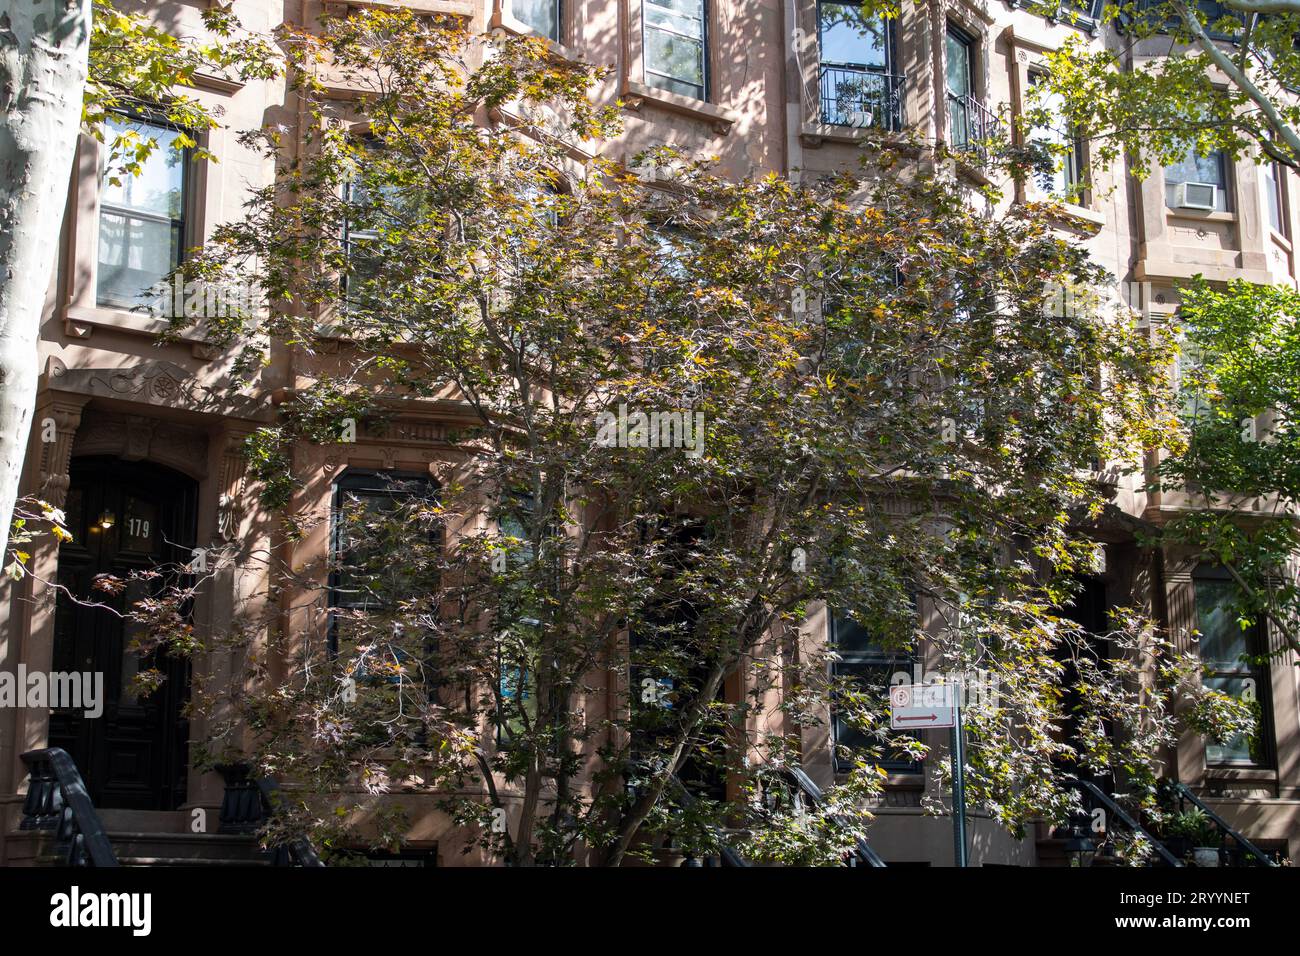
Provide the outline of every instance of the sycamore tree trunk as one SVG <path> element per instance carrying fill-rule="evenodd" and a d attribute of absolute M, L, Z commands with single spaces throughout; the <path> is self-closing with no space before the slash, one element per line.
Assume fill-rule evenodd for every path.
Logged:
<path fill-rule="evenodd" d="M 37 340 L 45 297 L 55 264 L 63 210 L 72 167 L 88 65 L 91 0 L 6 0 L 0 13 L 0 541 L 7 543 L 34 408 L 38 366 Z"/>

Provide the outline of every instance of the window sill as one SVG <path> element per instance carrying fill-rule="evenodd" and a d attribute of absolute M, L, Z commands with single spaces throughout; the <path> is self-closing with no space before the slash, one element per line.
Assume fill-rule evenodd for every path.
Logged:
<path fill-rule="evenodd" d="M 892 147 L 909 147 L 909 155 L 920 155 L 921 149 L 906 139 L 904 134 L 875 127 L 857 127 L 841 126 L 814 121 L 804 121 L 800 131 L 800 141 L 809 148 L 817 148 L 827 142 L 857 145 L 869 142 L 884 143 Z"/>
<path fill-rule="evenodd" d="M 499 9 L 493 12 L 489 25 L 489 30 L 501 30 L 513 35 L 543 40 L 554 57 L 576 63 L 580 58 L 576 50 L 565 44 L 538 33 L 504 9 Z M 561 35 L 565 31 L 561 28 Z"/>
<path fill-rule="evenodd" d="M 170 325 L 166 320 L 149 315 L 147 312 L 101 306 L 69 305 L 66 311 L 65 329 L 72 338 L 83 339 L 88 338 L 96 327 L 104 328 L 144 335 L 157 336 L 167 331 Z"/>
<path fill-rule="evenodd" d="M 1235 213 L 1223 211 L 1206 211 L 1166 206 L 1166 213 L 1168 217 L 1194 220 L 1198 221 L 1232 223 L 1236 221 L 1237 217 Z"/>
<path fill-rule="evenodd" d="M 1278 779 L 1278 772 L 1272 769 L 1257 767 L 1237 767 L 1225 765 L 1211 765 L 1206 768 L 1206 778 L 1207 782 L 1211 780 L 1227 782 L 1249 782 L 1276 783 Z"/>
<path fill-rule="evenodd" d="M 717 135 L 727 135 L 738 118 L 735 112 L 727 108 L 660 89 L 630 79 L 625 81 L 623 96 L 625 107 L 637 112 L 648 102 L 669 111 L 708 123 Z"/>
<path fill-rule="evenodd" d="M 406 9 L 415 14 L 439 14 L 450 15 L 469 20 L 478 12 L 478 4 L 471 0 L 324 0 L 323 5 L 327 14 L 338 17 L 347 16 L 348 8 L 365 7 L 379 9 Z"/>
<path fill-rule="evenodd" d="M 1291 240 L 1271 227 L 1270 226 L 1269 231 L 1272 242 L 1289 254 L 1293 251 L 1293 244 Z"/>
<path fill-rule="evenodd" d="M 1090 238 L 1099 234 L 1106 221 L 1105 215 L 1086 207 L 1066 202 L 1060 202 L 1050 195 L 1034 192 L 1027 196 L 1026 203 L 1059 205 L 1058 209 L 1049 213 L 1049 217 L 1054 224 L 1084 238 Z"/>

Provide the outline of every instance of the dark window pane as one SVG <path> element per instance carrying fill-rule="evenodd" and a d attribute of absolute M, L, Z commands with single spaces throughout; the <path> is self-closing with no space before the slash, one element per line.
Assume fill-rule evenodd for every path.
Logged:
<path fill-rule="evenodd" d="M 1201 659 L 1216 670 L 1237 670 L 1250 669 L 1240 658 L 1250 652 L 1250 632 L 1240 627 L 1237 613 L 1232 609 L 1238 593 L 1232 581 L 1202 580 L 1196 581 L 1195 588 L 1198 628 L 1201 633 L 1199 642 Z"/>
<path fill-rule="evenodd" d="M 1254 660 L 1263 650 L 1262 634 L 1258 626 L 1242 629 L 1235 606 L 1239 593 L 1234 582 L 1225 579 L 1197 577 L 1194 584 L 1200 657 L 1208 673 L 1201 678 L 1205 687 L 1249 702 L 1257 721 L 1255 732 L 1249 736 L 1238 734 L 1227 740 L 1206 740 L 1206 759 L 1208 764 L 1266 765 L 1271 759 L 1271 733 L 1268 723 L 1269 667 Z"/>

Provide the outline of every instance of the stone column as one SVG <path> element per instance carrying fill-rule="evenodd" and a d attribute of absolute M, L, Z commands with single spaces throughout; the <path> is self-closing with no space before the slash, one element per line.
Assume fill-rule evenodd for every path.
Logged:
<path fill-rule="evenodd" d="M 30 574 L 12 586 L 14 598 L 0 656 L 4 669 L 13 673 L 21 662 L 29 672 L 50 670 L 52 663 L 56 593 L 53 586 L 57 581 L 59 541 L 49 533 L 40 534 L 23 548 L 31 555 L 27 564 Z M 23 484 L 28 493 L 59 509 L 65 508 L 70 479 L 68 474 L 74 438 L 86 399 L 46 394 L 38 401 L 28 452 L 28 473 Z M 48 743 L 49 711 L 35 711 L 20 707 L 0 709 L 0 795 L 14 795 L 27 776 L 19 755 Z M 36 461 L 38 470 L 32 474 L 30 463 Z"/>
<path fill-rule="evenodd" d="M 1165 589 L 1170 637 L 1178 653 L 1197 650 L 1190 635 L 1197 625 L 1193 576 L 1194 562 L 1166 553 Z M 1185 728 L 1180 735 L 1177 746 L 1177 759 L 1175 780 L 1195 787 L 1204 783 L 1205 758 L 1205 740 L 1193 730 Z"/>
<path fill-rule="evenodd" d="M 197 545 L 208 549 L 210 579 L 202 586 L 205 593 L 203 621 L 196 621 L 208 637 L 218 637 L 241 615 L 250 609 L 246 606 L 264 579 L 249 562 L 249 554 L 259 549 L 255 531 L 249 525 L 249 509 L 245 500 L 246 472 L 244 441 L 251 430 L 236 423 L 225 424 L 209 443 L 209 474 L 216 474 L 216 514 L 200 523 Z M 194 715 L 189 729 L 193 741 L 207 743 L 214 732 L 224 732 L 235 715 L 230 696 L 247 689 L 238 686 L 242 678 L 243 651 L 226 647 L 204 654 L 193 661 L 195 676 L 216 695 L 210 711 Z M 192 805 L 217 806 L 222 800 L 222 783 L 216 774 L 196 774 L 192 767 L 187 789 Z M 245 742 L 241 735 L 213 742 L 239 749 Z"/>

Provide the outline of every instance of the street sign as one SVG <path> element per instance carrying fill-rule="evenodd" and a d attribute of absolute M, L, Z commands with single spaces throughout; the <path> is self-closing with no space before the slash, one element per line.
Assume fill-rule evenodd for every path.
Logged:
<path fill-rule="evenodd" d="M 911 730 L 937 728 L 953 728 L 957 726 L 957 684 L 929 684 L 925 685 L 896 685 L 890 688 L 891 728 L 897 730 Z"/>

